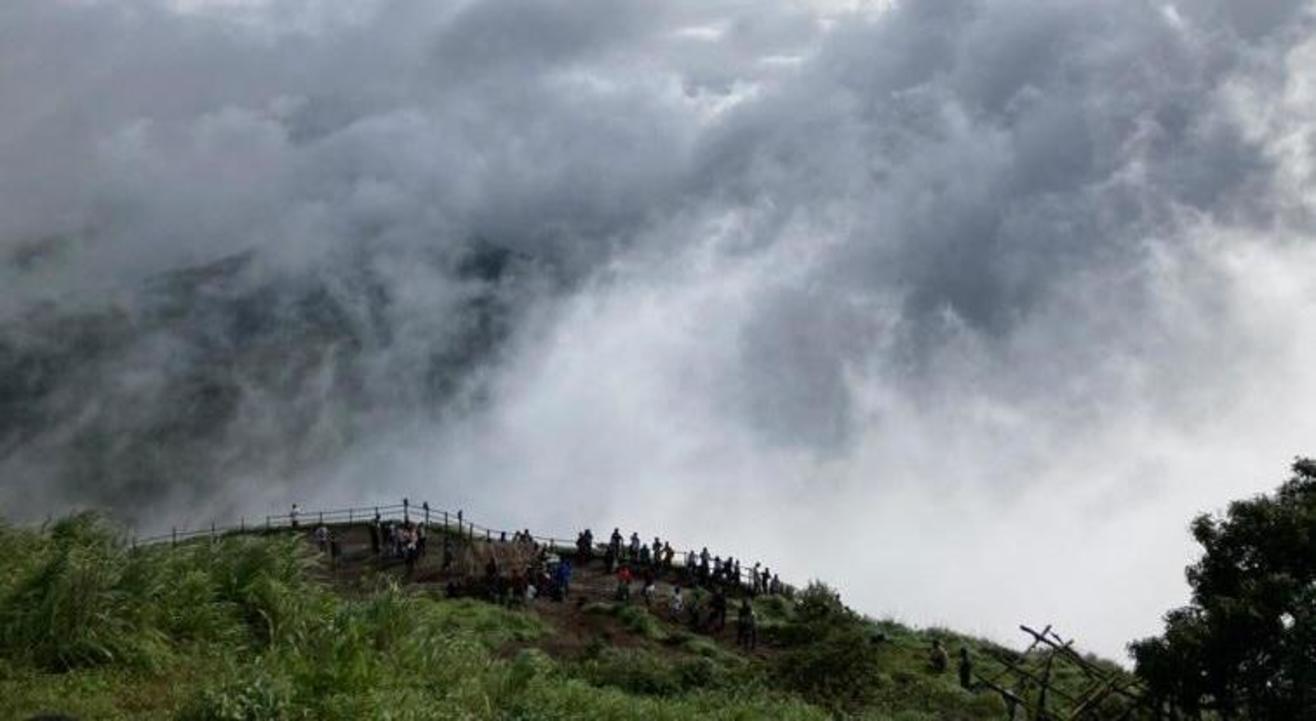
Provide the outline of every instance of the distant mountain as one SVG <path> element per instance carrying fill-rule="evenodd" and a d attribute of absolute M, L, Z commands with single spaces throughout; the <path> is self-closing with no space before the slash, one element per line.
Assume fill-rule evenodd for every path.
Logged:
<path fill-rule="evenodd" d="M 474 370 L 494 359 L 522 299 L 515 278 L 532 270 L 533 259 L 489 243 L 474 242 L 449 255 L 430 258 L 422 276 L 434 287 L 399 298 L 398 284 L 372 261 L 294 272 L 271 272 L 251 252 L 161 275 L 93 307 L 43 304 L 0 322 L 0 479 L 0 492 L 21 518 L 24 505 L 38 505 L 43 516 L 55 498 L 110 508 L 129 517 L 140 512 L 139 499 L 184 501 L 205 498 L 224 479 L 239 476 L 280 479 L 340 454 L 384 422 L 402 417 L 442 415 L 456 404 L 480 402 Z"/>

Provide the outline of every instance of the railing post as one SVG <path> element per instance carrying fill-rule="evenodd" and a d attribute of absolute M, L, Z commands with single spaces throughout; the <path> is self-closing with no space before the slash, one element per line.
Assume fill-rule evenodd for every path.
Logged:
<path fill-rule="evenodd" d="M 430 510 L 428 502 L 424 501 L 422 505 L 424 516 L 424 524 L 427 529 L 429 527 L 430 517 Z"/>
<path fill-rule="evenodd" d="M 486 541 L 490 541 L 491 539 L 491 529 L 487 528 L 486 529 Z"/>
<path fill-rule="evenodd" d="M 324 512 L 320 511 L 318 515 L 318 521 L 320 525 L 324 525 Z"/>
<path fill-rule="evenodd" d="M 448 512 L 445 510 L 443 513 L 443 522 L 444 532 L 447 533 L 449 529 L 449 521 Z"/>
<path fill-rule="evenodd" d="M 406 496 L 402 500 L 404 519 L 404 523 L 409 522 L 409 500 Z"/>
<path fill-rule="evenodd" d="M 265 526 L 267 531 L 271 529 L 272 525 L 271 516 L 267 515 L 266 518 L 266 522 Z"/>
<path fill-rule="evenodd" d="M 175 525 L 171 530 L 171 546 L 176 546 L 177 542 L 177 528 Z"/>

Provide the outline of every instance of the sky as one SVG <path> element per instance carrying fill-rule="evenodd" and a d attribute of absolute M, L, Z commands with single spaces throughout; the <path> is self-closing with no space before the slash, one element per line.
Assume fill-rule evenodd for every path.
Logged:
<path fill-rule="evenodd" d="M 0 506 L 20 520 L 87 506 L 107 506 L 145 530 L 311 507 L 425 498 L 488 523 L 560 534 L 619 527 L 765 562 L 789 581 L 827 580 L 864 613 L 1017 641 L 1017 624 L 1051 624 L 1084 647 L 1122 659 L 1126 642 L 1158 631 L 1162 612 L 1187 600 L 1188 520 L 1279 484 L 1291 459 L 1316 448 L 1316 129 L 1316 3 L 1293 0 L 1070 2 L 1051 0 L 904 0 L 887 2 L 556 0 L 6 0 L 0 11 L 0 370 Z"/>

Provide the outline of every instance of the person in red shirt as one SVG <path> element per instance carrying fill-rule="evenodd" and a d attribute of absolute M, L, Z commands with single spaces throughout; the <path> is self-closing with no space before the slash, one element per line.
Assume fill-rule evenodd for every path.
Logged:
<path fill-rule="evenodd" d="M 633 577 L 628 565 L 622 565 L 617 573 L 618 586 L 617 587 L 617 600 L 622 601 L 628 601 L 630 597 L 630 588 Z"/>

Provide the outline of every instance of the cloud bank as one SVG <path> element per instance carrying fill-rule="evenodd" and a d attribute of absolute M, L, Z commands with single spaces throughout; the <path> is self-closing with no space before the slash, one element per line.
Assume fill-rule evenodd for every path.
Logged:
<path fill-rule="evenodd" d="M 578 525 L 623 526 L 767 560 L 791 579 L 828 578 L 862 611 L 1011 638 L 1017 622 L 1048 622 L 1111 655 L 1183 598 L 1189 516 L 1274 485 L 1291 455 L 1311 451 L 1316 358 L 1315 5 L 1297 0 L 1083 3 L 947 0 L 862 4 L 490 0 L 442 3 L 399 0 L 143 3 L 12 0 L 0 8 L 0 473 L 0 503 L 17 519 L 87 504 L 114 507 L 146 528 L 303 505 L 369 503 L 409 493 L 511 525 L 568 533 Z"/>

